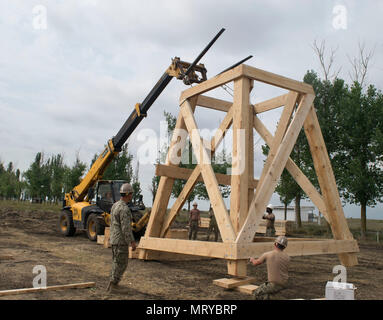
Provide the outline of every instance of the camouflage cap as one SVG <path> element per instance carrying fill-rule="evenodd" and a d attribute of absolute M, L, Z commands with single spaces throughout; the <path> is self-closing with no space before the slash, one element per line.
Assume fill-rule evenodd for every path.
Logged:
<path fill-rule="evenodd" d="M 288 241 L 286 237 L 284 236 L 278 236 L 276 240 L 275 239 L 275 243 L 276 243 L 284 247 L 285 248 L 287 247 Z"/>

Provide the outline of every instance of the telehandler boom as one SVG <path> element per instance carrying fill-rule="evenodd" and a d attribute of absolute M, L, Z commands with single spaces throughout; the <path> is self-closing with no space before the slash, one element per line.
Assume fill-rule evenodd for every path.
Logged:
<path fill-rule="evenodd" d="M 173 58 L 171 64 L 145 98 L 142 103 L 137 103 L 129 117 L 115 136 L 108 141 L 104 150 L 96 160 L 88 172 L 78 185 L 73 188 L 70 192 L 66 193 L 63 202 L 63 209 L 60 216 L 59 223 L 59 227 L 62 234 L 66 236 L 73 236 L 77 230 L 86 230 L 89 239 L 93 241 L 97 240 L 97 235 L 103 234 L 105 226 L 109 226 L 110 222 L 110 210 L 113 203 L 119 200 L 119 192 L 120 186 L 126 181 L 108 181 L 102 180 L 103 174 L 108 166 L 121 150 L 123 145 L 146 115 L 148 110 L 169 83 L 174 77 L 182 81 L 187 85 L 198 83 L 205 81 L 207 71 L 203 64 L 198 64 L 200 60 L 218 38 L 225 30 L 223 27 L 218 33 L 192 63 L 182 61 L 177 57 Z M 135 237 L 140 237 L 144 233 L 146 225 L 149 219 L 150 211 L 144 214 L 140 211 L 146 207 L 135 207 L 131 204 L 131 209 L 133 217 L 132 225 Z M 96 203 L 91 202 L 96 195 Z"/>

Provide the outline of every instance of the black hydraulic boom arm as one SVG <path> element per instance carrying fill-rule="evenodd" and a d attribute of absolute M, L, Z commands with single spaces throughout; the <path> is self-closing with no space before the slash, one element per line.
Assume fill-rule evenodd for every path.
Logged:
<path fill-rule="evenodd" d="M 146 115 L 148 110 L 172 79 L 174 77 L 184 80 L 185 83 L 190 84 L 194 82 L 201 82 L 196 79 L 195 75 L 195 71 L 201 71 L 205 81 L 206 79 L 206 70 L 203 65 L 197 65 L 201 59 L 219 37 L 225 30 L 223 27 L 191 64 L 180 61 L 177 57 L 173 59 L 173 68 L 170 67 L 162 76 L 141 104 L 136 104 L 135 110 L 133 110 L 129 117 L 116 135 L 112 140 L 115 151 L 120 151 L 123 145 L 138 125 Z"/>

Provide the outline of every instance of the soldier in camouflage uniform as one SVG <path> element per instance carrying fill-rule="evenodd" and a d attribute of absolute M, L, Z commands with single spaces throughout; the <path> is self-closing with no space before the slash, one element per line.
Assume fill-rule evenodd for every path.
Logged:
<path fill-rule="evenodd" d="M 290 259 L 288 255 L 282 251 L 287 247 L 288 239 L 284 236 L 279 236 L 275 241 L 274 246 L 274 250 L 264 253 L 259 259 L 250 258 L 250 263 L 256 266 L 266 262 L 267 264 L 268 277 L 268 281 L 260 285 L 254 292 L 254 299 L 259 300 L 269 300 L 273 294 L 274 295 L 282 290 L 287 288 L 288 278 L 288 267 Z"/>
<path fill-rule="evenodd" d="M 128 204 L 132 200 L 133 190 L 130 184 L 127 183 L 122 185 L 120 191 L 121 199 L 114 204 L 111 210 L 110 238 L 110 242 L 112 246 L 113 259 L 110 280 L 107 291 L 112 292 L 121 292 L 126 291 L 118 285 L 128 265 L 129 251 L 129 245 L 131 245 L 133 252 L 136 248 L 136 245 L 131 226 L 132 216 Z"/>
<path fill-rule="evenodd" d="M 211 232 L 213 232 L 215 241 L 216 243 L 218 240 L 218 227 L 214 213 L 212 208 L 210 205 L 209 214 L 210 221 L 209 224 L 209 228 L 208 228 L 206 241 L 209 241 Z"/>

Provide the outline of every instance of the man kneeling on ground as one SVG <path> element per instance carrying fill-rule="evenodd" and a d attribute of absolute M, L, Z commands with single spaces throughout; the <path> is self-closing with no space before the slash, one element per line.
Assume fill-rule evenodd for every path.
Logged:
<path fill-rule="evenodd" d="M 265 253 L 260 257 L 258 259 L 250 258 L 250 262 L 255 266 L 262 264 L 266 261 L 267 265 L 268 277 L 268 281 L 262 284 L 255 290 L 254 295 L 255 300 L 266 300 L 270 299 L 270 295 L 274 294 L 279 292 L 287 287 L 288 277 L 289 256 L 283 251 L 287 247 L 288 239 L 284 236 L 279 236 L 275 241 L 273 250 Z"/>

